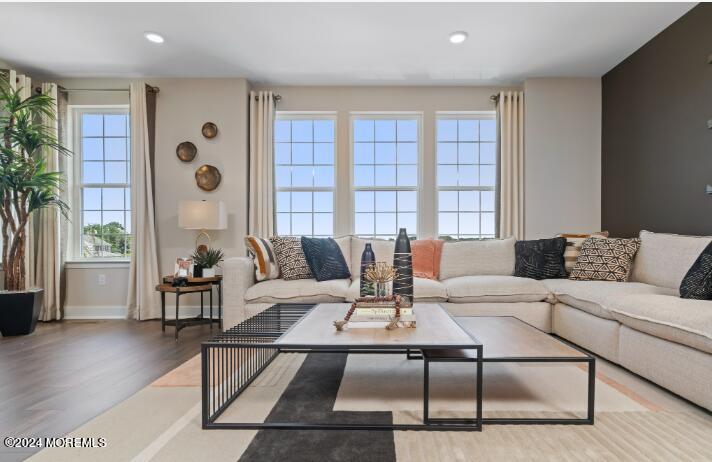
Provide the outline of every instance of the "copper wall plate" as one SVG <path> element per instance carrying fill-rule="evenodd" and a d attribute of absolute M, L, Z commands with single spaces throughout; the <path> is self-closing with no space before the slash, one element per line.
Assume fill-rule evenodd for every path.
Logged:
<path fill-rule="evenodd" d="M 183 162 L 190 162 L 194 160 L 197 154 L 197 148 L 192 142 L 188 141 L 184 141 L 179 144 L 176 148 L 176 154 L 179 159 Z"/>
<path fill-rule="evenodd" d="M 215 123 L 210 122 L 206 122 L 202 127 L 202 133 L 204 137 L 210 139 L 216 137 L 218 133 L 218 128 Z"/>
<path fill-rule="evenodd" d="M 198 187 L 205 191 L 213 191 L 218 187 L 221 181 L 221 174 L 217 168 L 211 165 L 204 164 L 195 171 L 195 177 Z"/>

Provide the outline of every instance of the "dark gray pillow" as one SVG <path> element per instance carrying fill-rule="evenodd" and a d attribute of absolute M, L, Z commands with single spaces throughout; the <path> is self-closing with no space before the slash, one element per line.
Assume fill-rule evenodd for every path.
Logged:
<path fill-rule="evenodd" d="M 342 252 L 335 240 L 331 238 L 315 238 L 301 237 L 301 242 L 302 248 L 311 272 L 318 281 L 325 281 L 329 280 L 350 278 L 351 275 Z"/>
<path fill-rule="evenodd" d="M 565 266 L 564 254 L 567 242 L 566 238 L 562 237 L 536 240 L 521 241 L 515 242 L 515 276 L 536 279 L 544 279 L 563 278 L 567 277 Z"/>
<path fill-rule="evenodd" d="M 702 252 L 698 257 L 683 279 L 679 289 L 681 298 L 691 299 L 708 300 L 712 300 L 712 243 L 710 243 Z"/>

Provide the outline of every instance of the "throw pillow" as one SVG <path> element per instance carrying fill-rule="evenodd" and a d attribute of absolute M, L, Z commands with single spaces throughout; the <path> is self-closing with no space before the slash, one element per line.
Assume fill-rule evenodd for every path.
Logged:
<path fill-rule="evenodd" d="M 249 235 L 244 238 L 247 249 L 253 260 L 255 267 L 255 274 L 257 282 L 271 279 L 278 279 L 280 274 L 274 250 L 269 240 Z"/>
<path fill-rule="evenodd" d="M 329 280 L 350 278 L 351 275 L 342 252 L 339 246 L 333 238 L 315 238 L 301 237 L 301 245 L 309 267 L 317 281 L 325 281 Z"/>
<path fill-rule="evenodd" d="M 708 300 L 712 300 L 712 244 L 710 242 L 698 257 L 683 279 L 680 286 L 680 294 L 681 298 L 691 299 Z"/>
<path fill-rule="evenodd" d="M 425 239 L 423 240 L 413 240 L 410 242 L 411 246 L 413 271 L 413 276 L 423 278 L 436 280 L 439 278 L 440 264 L 444 242 L 443 240 L 431 239 Z"/>
<path fill-rule="evenodd" d="M 542 279 L 565 278 L 567 274 L 565 269 L 564 254 L 566 247 L 566 238 L 562 237 L 557 238 L 522 241 L 515 242 L 515 269 L 514 276 L 541 280 Z"/>
<path fill-rule="evenodd" d="M 595 280 L 625 282 L 629 275 L 633 259 L 640 246 L 640 239 L 609 238 L 605 239 L 595 238 L 588 238 L 583 242 L 580 254 L 570 275 L 570 279 L 577 280 Z"/>
<path fill-rule="evenodd" d="M 284 280 L 293 280 L 314 278 L 305 257 L 299 237 L 281 237 L 277 236 L 269 239 L 274 249 L 277 259 L 278 264 Z"/>
<path fill-rule="evenodd" d="M 609 234 L 608 231 L 602 231 L 600 232 L 596 232 L 589 234 L 565 234 L 567 233 L 558 234 L 557 237 L 564 237 L 567 241 L 566 249 L 564 253 L 565 265 L 567 274 L 570 274 L 577 259 L 580 254 L 582 244 L 588 237 L 607 238 Z"/>

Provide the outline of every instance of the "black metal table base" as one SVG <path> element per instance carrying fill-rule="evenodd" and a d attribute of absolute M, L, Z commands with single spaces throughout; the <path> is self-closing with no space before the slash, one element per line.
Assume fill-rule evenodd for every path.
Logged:
<path fill-rule="evenodd" d="M 483 345 L 473 346 L 467 358 L 429 357 L 428 349 L 421 345 L 414 345 L 399 349 L 377 346 L 354 349 L 326 348 L 322 345 L 309 345 L 296 348 L 281 348 L 273 343 L 310 311 L 315 305 L 289 304 L 277 304 L 215 337 L 201 346 L 202 429 L 303 429 L 326 430 L 431 430 L 458 431 L 481 431 L 483 424 L 527 425 L 558 424 L 590 425 L 594 423 L 595 377 L 595 358 L 582 350 L 584 357 L 565 357 L 483 358 Z M 271 363 L 279 353 L 306 352 L 364 354 L 404 354 L 410 360 L 424 360 L 423 424 L 385 424 L 290 422 L 236 422 L 218 421 L 223 413 Z M 588 391 L 587 414 L 585 418 L 486 418 L 482 415 L 483 377 L 483 364 L 489 362 L 588 363 Z M 475 363 L 476 373 L 474 418 L 434 418 L 429 416 L 429 374 L 430 362 L 456 362 Z"/>

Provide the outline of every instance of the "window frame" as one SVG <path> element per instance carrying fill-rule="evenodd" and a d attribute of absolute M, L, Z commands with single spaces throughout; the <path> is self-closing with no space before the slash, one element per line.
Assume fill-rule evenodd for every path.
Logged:
<path fill-rule="evenodd" d="M 416 191 L 416 213 L 417 233 L 409 235 L 417 237 L 421 236 L 425 218 L 423 212 L 423 196 L 422 192 L 424 177 L 424 170 L 423 166 L 424 160 L 424 111 L 349 111 L 349 179 L 350 211 L 349 215 L 350 225 L 350 234 L 356 236 L 356 222 L 355 218 L 356 210 L 356 191 L 396 191 L 396 206 L 397 208 L 397 191 Z M 417 186 L 355 186 L 354 175 L 354 162 L 355 158 L 354 147 L 354 124 L 355 120 L 415 120 L 418 126 L 417 131 Z M 374 222 L 374 234 L 365 238 L 372 239 L 384 239 L 384 235 L 375 234 L 375 220 Z M 397 236 L 398 230 L 397 228 L 393 238 Z"/>
<path fill-rule="evenodd" d="M 479 240 L 498 239 L 498 224 L 499 206 L 498 202 L 499 172 L 499 160 L 497 152 L 497 135 L 495 138 L 495 184 L 492 186 L 439 186 L 438 175 L 439 166 L 438 157 L 438 149 L 439 139 L 438 132 L 440 120 L 494 120 L 496 132 L 499 130 L 496 111 L 436 111 L 434 119 L 434 173 L 435 181 L 434 185 L 435 203 L 434 213 L 435 217 L 435 229 L 438 240 L 444 235 L 440 231 L 440 200 L 439 196 L 441 191 L 476 191 L 480 192 L 484 191 L 493 192 L 494 196 L 494 208 L 492 212 L 494 216 L 494 234 L 490 237 L 483 237 L 482 228 L 482 210 L 477 212 L 480 232 L 474 239 Z M 458 214 L 458 232 L 455 240 L 460 240 L 459 219 L 460 210 L 458 204 L 458 211 L 454 213 Z M 459 140 L 455 143 L 459 144 Z"/>
<path fill-rule="evenodd" d="M 311 121 L 318 120 L 331 120 L 334 124 L 333 152 L 334 158 L 333 170 L 334 169 L 333 185 L 331 188 L 327 187 L 296 187 L 292 186 L 288 187 L 278 187 L 276 181 L 276 160 L 274 154 L 274 147 L 277 142 L 273 139 L 273 159 L 272 163 L 273 181 L 273 211 L 274 229 L 275 235 L 279 235 L 277 231 L 277 192 L 332 192 L 332 231 L 331 238 L 336 236 L 337 183 L 338 171 L 338 115 L 336 111 L 275 111 L 274 121 L 275 125 L 278 120 L 307 120 Z M 312 223 L 312 234 L 306 237 L 314 237 L 314 197 L 312 194 L 312 211 L 310 212 Z M 294 212 L 291 211 L 291 201 L 290 204 L 290 217 Z M 282 235 L 283 236 L 296 236 L 292 234 Z M 314 165 L 327 165 L 325 164 L 311 164 Z M 292 228 L 290 221 L 290 233 Z"/>
<path fill-rule="evenodd" d="M 81 119 L 84 114 L 121 115 L 126 115 L 128 119 L 127 132 L 130 131 L 131 121 L 130 104 L 113 104 L 111 105 L 69 105 L 68 110 L 70 114 L 68 130 L 70 134 L 72 156 L 71 181 L 67 181 L 71 188 L 71 214 L 72 220 L 70 226 L 70 248 L 68 254 L 72 256 L 68 263 L 94 264 L 113 263 L 122 265 L 130 262 L 131 256 L 111 257 L 87 257 L 83 255 L 82 237 L 83 223 L 83 189 L 87 187 L 112 188 L 129 188 L 133 198 L 133 178 L 131 174 L 132 165 L 131 134 L 127 135 L 127 156 L 129 167 L 127 183 L 98 183 L 84 184 L 82 174 L 83 159 L 82 144 L 82 126 Z M 133 239 L 134 235 L 133 228 L 134 223 L 131 219 L 131 229 L 125 233 Z M 132 215 L 131 203 L 128 209 Z"/>

